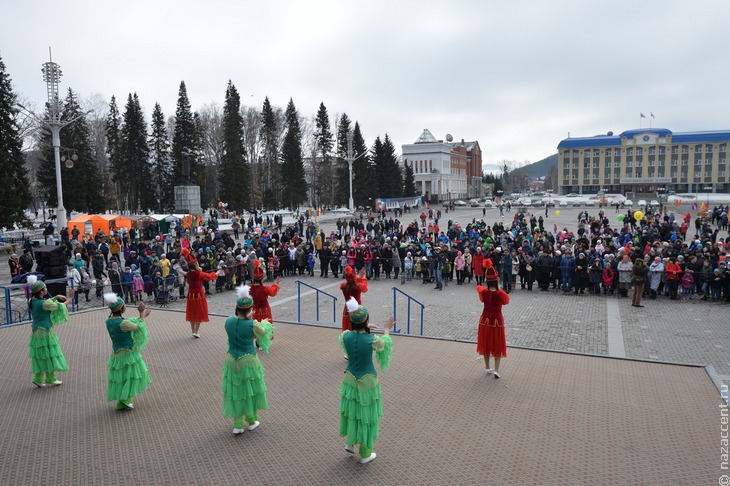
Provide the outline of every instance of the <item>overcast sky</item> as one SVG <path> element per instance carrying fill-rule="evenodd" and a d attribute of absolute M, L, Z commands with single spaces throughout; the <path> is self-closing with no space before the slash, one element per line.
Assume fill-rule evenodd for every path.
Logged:
<path fill-rule="evenodd" d="M 285 107 L 291 96 L 301 115 L 313 116 L 323 101 L 332 119 L 340 112 L 359 122 L 368 145 L 387 132 L 397 147 L 415 141 L 425 127 L 441 140 L 448 132 L 456 139 L 479 140 L 485 165 L 507 160 L 534 162 L 556 152 L 557 143 L 568 136 L 585 136 L 640 127 L 639 113 L 656 115 L 652 126 L 678 131 L 729 129 L 730 1 L 565 1 L 561 0 L 513 1 L 344 1 L 157 0 L 113 2 L 86 0 L 1 0 L 0 52 L 18 94 L 42 106 L 46 98 L 40 67 L 48 58 L 48 46 L 63 70 L 62 90 L 72 87 L 82 98 L 98 92 L 107 100 L 115 94 L 122 109 L 128 93 L 137 91 L 148 119 L 157 101 L 167 117 L 174 114 L 180 80 L 185 80 L 193 110 L 214 102 L 222 104 L 228 78 L 238 87 L 243 104 L 260 108 L 266 95 L 275 106 Z"/>

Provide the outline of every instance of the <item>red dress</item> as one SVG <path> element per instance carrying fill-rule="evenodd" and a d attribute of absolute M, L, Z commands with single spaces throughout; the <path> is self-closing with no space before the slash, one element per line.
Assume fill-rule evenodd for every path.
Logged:
<path fill-rule="evenodd" d="M 186 276 L 189 287 L 187 296 L 186 313 L 186 321 L 191 322 L 209 322 L 207 301 L 203 285 L 203 281 L 217 280 L 217 276 L 215 272 L 208 273 L 196 270 L 186 272 Z"/>
<path fill-rule="evenodd" d="M 484 308 L 480 319 L 477 340 L 477 353 L 485 356 L 506 357 L 507 353 L 506 340 L 504 326 L 504 320 L 502 312 L 502 306 L 509 303 L 509 295 L 501 289 L 495 290 L 490 290 L 486 287 L 478 285 L 476 290 L 479 294 L 480 301 L 484 303 Z"/>
<path fill-rule="evenodd" d="M 268 300 L 269 296 L 273 297 L 276 296 L 280 288 L 276 283 L 268 286 L 264 285 L 250 285 L 250 294 L 253 299 L 253 319 L 257 321 L 269 320 L 269 322 L 273 324 L 273 318 Z"/>
<path fill-rule="evenodd" d="M 356 291 L 352 292 L 346 289 L 347 282 L 341 284 L 340 288 L 343 293 L 345 301 L 346 302 L 352 297 L 357 301 L 359 305 L 362 305 L 361 294 L 368 292 L 367 282 L 368 284 L 367 278 L 363 278 L 357 277 L 355 280 L 358 288 Z M 343 310 L 342 325 L 342 331 L 348 330 L 352 330 L 349 314 L 346 304 Z"/>

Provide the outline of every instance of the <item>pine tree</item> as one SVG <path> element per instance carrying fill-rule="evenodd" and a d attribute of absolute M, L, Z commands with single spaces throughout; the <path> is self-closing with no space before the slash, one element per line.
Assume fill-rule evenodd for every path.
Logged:
<path fill-rule="evenodd" d="M 372 151 L 376 174 L 376 183 L 379 197 L 401 197 L 403 189 L 403 180 L 395 153 L 395 148 L 386 133 L 384 140 L 382 141 L 377 137 Z"/>
<path fill-rule="evenodd" d="M 123 117 L 122 136 L 122 159 L 129 186 L 126 195 L 127 210 L 136 211 L 140 210 L 144 211 L 159 207 L 155 197 L 156 189 L 152 182 L 152 173 L 150 169 L 150 150 L 148 144 L 146 123 L 136 92 L 135 95 L 129 94 Z"/>
<path fill-rule="evenodd" d="M 106 148 L 110 166 L 111 184 L 106 185 L 110 189 L 107 194 L 111 204 L 116 208 L 120 209 L 124 207 L 122 193 L 126 194 L 128 183 L 125 176 L 121 155 L 121 117 L 116 102 L 115 96 L 112 96 L 109 107 L 106 124 L 106 137 L 107 141 Z"/>
<path fill-rule="evenodd" d="M 250 200 L 249 168 L 246 161 L 246 152 L 243 140 L 243 120 L 240 108 L 241 104 L 239 94 L 230 79 L 226 91 L 223 118 L 223 154 L 221 158 L 219 170 L 219 187 L 220 199 L 228 204 L 229 209 L 239 212 L 249 208 Z"/>
<path fill-rule="evenodd" d="M 152 178 L 152 186 L 155 190 L 156 198 L 158 202 L 156 209 L 162 212 L 169 211 L 174 209 L 174 190 L 172 170 L 172 163 L 170 149 L 170 144 L 164 115 L 159 104 L 160 103 L 156 103 L 152 114 L 151 133 L 148 144 L 149 144 L 151 170 Z"/>
<path fill-rule="evenodd" d="M 190 103 L 188 99 L 185 82 L 183 80 L 180 84 L 179 93 L 175 117 L 175 124 L 172 145 L 172 156 L 174 167 L 174 172 L 173 183 L 180 183 L 182 180 L 182 154 L 183 148 L 187 148 L 189 153 L 190 171 L 190 183 L 200 185 L 202 185 L 202 172 L 199 161 L 200 148 L 198 124 L 192 111 Z"/>
<path fill-rule="evenodd" d="M 90 130 L 84 113 L 79 105 L 77 95 L 69 88 L 62 112 L 61 120 L 75 120 L 62 129 L 60 135 L 62 147 L 62 152 L 72 152 L 78 156 L 72 168 L 62 165 L 61 172 L 64 206 L 68 212 L 76 211 L 90 213 L 103 212 L 106 208 L 106 201 L 102 192 L 102 181 L 99 172 L 99 164 L 94 158 L 90 136 Z M 55 162 L 50 129 L 43 129 L 41 141 L 42 159 L 38 174 L 39 182 L 48 195 L 49 206 L 57 206 Z"/>
<path fill-rule="evenodd" d="M 307 200 L 307 186 L 303 162 L 302 145 L 302 137 L 298 114 L 292 99 L 290 99 L 286 109 L 286 119 L 287 129 L 282 146 L 281 154 L 282 164 L 282 205 L 289 207 L 292 211 L 300 204 Z"/>
<path fill-rule="evenodd" d="M 316 127 L 314 135 L 315 140 L 316 154 L 312 164 L 312 178 L 314 201 L 314 206 L 321 206 L 333 203 L 333 191 L 335 178 L 332 169 L 332 159 L 331 155 L 334 144 L 333 135 L 331 131 L 328 113 L 324 103 L 321 103 L 316 117 Z"/>
<path fill-rule="evenodd" d="M 265 168 L 262 178 L 261 185 L 264 189 L 263 198 L 264 207 L 268 209 L 274 209 L 278 207 L 279 196 L 279 175 L 278 132 L 276 117 L 267 96 L 263 105 L 261 116 L 261 141 L 263 145 L 263 151 Z"/>
<path fill-rule="evenodd" d="M 16 97 L 12 89 L 12 81 L 7 73 L 4 63 L 0 57 L 0 148 L 0 192 L 0 228 L 12 228 L 16 223 L 20 225 L 26 224 L 25 209 L 29 206 L 31 199 L 30 189 L 24 157 L 22 151 L 22 141 L 19 135 L 15 109 Z"/>
<path fill-rule="evenodd" d="M 349 202 L 349 165 L 347 161 L 347 136 L 351 129 L 351 122 L 347 114 L 343 114 L 340 118 L 337 131 L 337 158 L 335 162 L 335 197 L 334 204 L 346 206 Z M 353 188 L 353 200 L 354 198 L 354 186 Z"/>
<path fill-rule="evenodd" d="M 409 197 L 416 196 L 416 190 L 414 174 L 412 164 L 405 163 L 404 176 L 404 182 L 403 197 Z"/>
<path fill-rule="evenodd" d="M 353 197 L 355 206 L 371 207 L 377 195 L 377 187 L 375 177 L 374 169 L 369 155 L 364 155 L 353 162 Z M 356 156 L 367 152 L 367 147 L 365 142 L 358 122 L 356 122 L 353 131 L 353 151 Z"/>

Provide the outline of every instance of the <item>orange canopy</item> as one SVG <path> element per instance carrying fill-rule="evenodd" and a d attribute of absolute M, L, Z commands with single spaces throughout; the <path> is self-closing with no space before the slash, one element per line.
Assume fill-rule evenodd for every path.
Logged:
<path fill-rule="evenodd" d="M 118 231 L 121 228 L 131 229 L 133 225 L 132 220 L 126 217 L 118 215 L 108 214 L 104 214 L 99 216 L 108 222 L 109 226 L 105 233 L 109 233 L 110 230 Z"/>
<path fill-rule="evenodd" d="M 70 235 L 75 225 L 81 234 L 89 234 L 94 235 L 99 229 L 107 235 L 109 230 L 109 222 L 105 219 L 99 216 L 93 215 L 81 214 L 68 221 L 68 228 Z"/>

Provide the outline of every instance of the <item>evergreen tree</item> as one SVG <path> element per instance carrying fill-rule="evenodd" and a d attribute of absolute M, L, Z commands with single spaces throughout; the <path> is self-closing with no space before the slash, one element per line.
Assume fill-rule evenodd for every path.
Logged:
<path fill-rule="evenodd" d="M 202 178 L 203 172 L 200 167 L 199 159 L 200 151 L 198 124 L 192 111 L 190 103 L 188 99 L 185 82 L 183 80 L 180 84 L 179 93 L 175 117 L 175 122 L 172 146 L 172 157 L 174 166 L 173 183 L 178 183 L 182 181 L 182 154 L 183 148 L 187 148 L 189 152 L 190 172 L 190 183 L 200 185 L 202 185 Z"/>
<path fill-rule="evenodd" d="M 312 163 L 312 178 L 314 201 L 314 206 L 321 206 L 333 203 L 333 191 L 335 178 L 332 169 L 332 159 L 331 155 L 334 144 L 333 135 L 331 131 L 328 113 L 324 103 L 321 103 L 316 117 L 316 127 L 314 135 L 315 141 L 315 157 Z"/>
<path fill-rule="evenodd" d="M 307 186 L 303 162 L 302 145 L 302 137 L 298 114 L 291 97 L 286 109 L 286 120 L 287 128 L 283 143 L 281 152 L 282 166 L 282 205 L 288 207 L 293 210 L 307 200 Z"/>
<path fill-rule="evenodd" d="M 122 139 L 121 128 L 121 117 L 116 102 L 115 96 L 112 96 L 109 107 L 106 123 L 107 155 L 109 159 L 110 166 L 111 184 L 108 184 L 109 189 L 107 196 L 111 204 L 116 208 L 120 209 L 124 207 L 121 194 L 126 194 L 128 183 L 126 179 L 124 168 L 121 155 L 121 143 Z"/>
<path fill-rule="evenodd" d="M 377 190 L 374 169 L 369 155 L 364 155 L 353 162 L 353 196 L 355 207 L 359 206 L 368 207 L 372 206 L 377 195 Z M 353 151 L 356 156 L 367 152 L 367 148 L 358 122 L 356 122 L 353 131 Z"/>
<path fill-rule="evenodd" d="M 226 91 L 223 118 L 223 154 L 221 158 L 219 170 L 219 185 L 220 199 L 228 204 L 228 209 L 240 212 L 249 208 L 250 198 L 249 169 L 246 162 L 246 152 L 243 139 L 243 119 L 240 108 L 241 107 L 240 96 L 230 79 Z"/>
<path fill-rule="evenodd" d="M 340 118 L 337 130 L 337 158 L 335 161 L 334 173 L 335 177 L 335 204 L 345 206 L 349 204 L 349 165 L 347 161 L 347 136 L 351 129 L 351 122 L 347 114 L 343 114 Z M 357 155 L 353 148 L 353 156 Z M 353 200 L 354 198 L 354 185 L 353 187 Z"/>
<path fill-rule="evenodd" d="M 409 197 L 416 196 L 416 189 L 413 169 L 412 164 L 405 163 L 404 176 L 404 182 L 403 197 Z"/>
<path fill-rule="evenodd" d="M 263 204 L 266 209 L 276 209 L 278 206 L 279 181 L 280 179 L 279 175 L 278 132 L 276 117 L 267 96 L 263 105 L 261 116 L 261 141 L 263 145 L 264 166 L 265 168 L 262 177 L 261 185 L 264 189 L 263 198 Z"/>
<path fill-rule="evenodd" d="M 22 151 L 22 142 L 17 124 L 15 104 L 16 96 L 12 89 L 12 80 L 6 72 L 5 64 L 0 57 L 0 148 L 0 199 L 0 228 L 13 228 L 14 224 L 26 225 L 25 209 L 29 206 L 31 199 L 30 189 L 24 157 Z"/>
<path fill-rule="evenodd" d="M 387 134 L 382 142 L 377 136 L 372 152 L 376 175 L 376 183 L 379 197 L 401 197 L 403 189 L 403 178 L 399 167 L 394 145 Z"/>
<path fill-rule="evenodd" d="M 160 103 L 156 103 L 152 114 L 151 133 L 149 140 L 150 161 L 152 178 L 152 188 L 154 188 L 158 204 L 155 208 L 161 212 L 169 211 L 174 209 L 174 188 L 172 176 L 172 164 L 169 139 L 164 115 L 159 104 Z"/>
<path fill-rule="evenodd" d="M 102 182 L 99 170 L 99 164 L 94 158 L 89 128 L 85 115 L 80 106 L 76 94 L 69 88 L 62 112 L 62 120 L 75 120 L 61 130 L 61 143 L 64 150 L 71 151 L 77 155 L 77 159 L 71 168 L 62 165 L 61 172 L 64 206 L 68 212 L 76 211 L 88 213 L 96 213 L 103 212 L 106 208 L 106 202 L 102 190 Z M 48 197 L 48 206 L 57 206 L 57 201 L 55 167 L 55 162 L 50 129 L 44 129 L 41 138 L 42 161 L 38 173 L 38 180 Z"/>
<path fill-rule="evenodd" d="M 144 211 L 159 207 L 155 198 L 156 188 L 153 184 L 150 166 L 150 150 L 148 145 L 146 124 L 136 92 L 135 95 L 129 94 L 123 117 L 122 136 L 122 159 L 128 184 L 128 188 L 125 195 L 126 209 L 133 211 Z"/>

